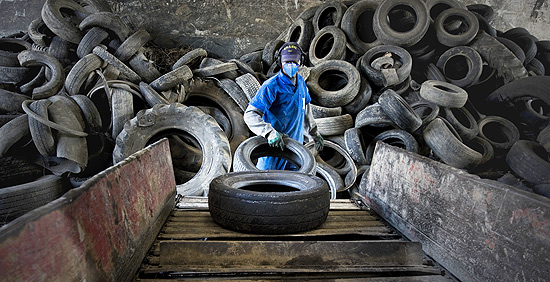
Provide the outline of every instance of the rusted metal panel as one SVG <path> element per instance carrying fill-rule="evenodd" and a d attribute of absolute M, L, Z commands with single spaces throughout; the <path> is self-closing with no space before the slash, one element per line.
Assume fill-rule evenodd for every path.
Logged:
<path fill-rule="evenodd" d="M 168 142 L 164 140 L 156 143 L 135 154 L 95 176 L 81 186 L 70 191 L 60 198 L 13 221 L 0 229 L 0 280 L 11 281 L 125 281 L 131 279 L 167 217 L 175 205 L 175 183 Z"/>
<path fill-rule="evenodd" d="M 245 268 L 252 269 L 258 266 L 265 269 L 294 268 L 311 268 L 352 266 L 356 267 L 363 266 L 399 266 L 422 265 L 423 254 L 420 243 L 397 241 L 217 241 L 181 241 L 177 242 L 169 241 L 160 241 L 160 264 L 167 265 L 202 266 L 210 268 Z"/>
<path fill-rule="evenodd" d="M 374 210 L 408 238 L 422 243 L 424 251 L 461 280 L 466 281 L 542 281 L 548 278 L 548 266 L 550 262 L 550 199 L 490 180 L 486 180 L 421 156 L 379 142 L 376 148 L 366 188 L 366 201 Z"/>

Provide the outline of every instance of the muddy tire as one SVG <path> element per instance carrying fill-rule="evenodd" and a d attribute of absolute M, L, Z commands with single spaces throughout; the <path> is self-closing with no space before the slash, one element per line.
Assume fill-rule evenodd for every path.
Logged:
<path fill-rule="evenodd" d="M 316 163 L 313 155 L 300 143 L 290 138 L 285 139 L 285 148 L 284 152 L 277 148 L 270 147 L 267 143 L 267 139 L 261 136 L 254 136 L 241 143 L 235 152 L 233 163 L 233 171 L 261 171 L 256 167 L 255 162 L 259 157 L 268 156 L 280 157 L 287 160 L 298 168 L 298 172 L 313 175 L 315 172 Z"/>
<path fill-rule="evenodd" d="M 186 65 L 191 68 L 193 68 L 199 64 L 203 58 L 207 57 L 207 51 L 201 48 L 197 48 L 192 50 L 185 54 L 181 57 L 173 64 L 172 69 L 173 70 L 174 70 L 184 65 Z"/>
<path fill-rule="evenodd" d="M 188 107 L 177 103 L 167 105 L 155 105 L 153 108 L 141 111 L 125 125 L 124 130 L 117 136 L 116 145 L 113 152 L 113 160 L 115 164 L 155 141 L 154 137 L 166 131 L 171 133 L 175 130 L 186 136 L 193 136 L 199 144 L 203 154 L 201 168 L 192 179 L 184 183 L 177 183 L 176 188 L 179 195 L 200 195 L 207 193 L 209 184 L 212 179 L 228 172 L 231 166 L 231 155 L 228 141 L 226 136 L 213 118 L 195 107 Z"/>
<path fill-rule="evenodd" d="M 93 27 L 101 27 L 115 34 L 121 42 L 127 39 L 129 34 L 130 30 L 122 21 L 119 16 L 113 13 L 109 12 L 98 12 L 91 14 L 82 20 L 79 25 L 79 30 L 85 30 L 90 29 Z"/>
<path fill-rule="evenodd" d="M 334 168 L 327 164 L 323 162 L 317 162 L 316 175 L 324 179 L 327 183 L 330 189 L 331 195 L 331 199 L 336 199 L 337 191 L 343 190 L 345 186 L 344 182 L 342 178 Z"/>
<path fill-rule="evenodd" d="M 428 80 L 422 83 L 420 91 L 420 96 L 425 99 L 440 106 L 451 108 L 459 108 L 464 106 L 466 102 L 468 97 L 468 93 L 463 89 L 455 85 L 445 82 L 433 80 Z"/>
<path fill-rule="evenodd" d="M 248 102 L 249 101 L 256 95 L 258 91 L 261 86 L 258 80 L 251 74 L 245 74 L 236 78 L 235 81 L 240 87 L 244 93 L 246 97 L 247 101 L 245 108 L 246 109 Z"/>
<path fill-rule="evenodd" d="M 359 128 L 351 128 L 346 130 L 344 134 L 346 149 L 349 154 L 354 161 L 359 165 L 367 165 L 367 160 L 365 156 L 365 152 L 366 146 L 361 132 Z"/>
<path fill-rule="evenodd" d="M 74 1 L 66 0 L 47 0 L 42 7 L 41 14 L 43 21 L 50 30 L 58 36 L 65 40 L 78 45 L 84 34 L 69 18 L 65 18 L 62 14 L 62 10 L 66 11 L 69 10 L 85 15 L 89 14 L 84 8 Z"/>
<path fill-rule="evenodd" d="M 124 41 L 121 44 L 117 49 L 113 55 L 121 60 L 121 61 L 126 62 L 140 50 L 145 44 L 151 40 L 151 35 L 144 29 L 140 29 L 131 35 Z"/>
<path fill-rule="evenodd" d="M 29 99 L 29 97 L 25 95 L 9 91 L 2 89 L 0 89 L 0 112 L 3 113 L 23 113 L 22 107 L 21 106 L 22 102 Z"/>
<path fill-rule="evenodd" d="M 120 73 L 123 76 L 133 83 L 138 83 L 141 81 L 141 77 L 134 71 L 123 62 L 109 52 L 108 52 L 106 48 L 102 46 L 97 46 L 93 48 L 92 52 L 99 57 L 104 61 L 116 68 Z"/>
<path fill-rule="evenodd" d="M 79 60 L 71 69 L 67 75 L 64 86 L 66 91 L 70 95 L 83 94 L 80 91 L 86 80 L 89 74 L 98 69 L 102 67 L 103 61 L 101 58 L 94 54 L 88 54 Z"/>
<path fill-rule="evenodd" d="M 231 173 L 215 178 L 210 185 L 210 192 L 208 196 L 208 203 L 211 215 L 215 222 L 223 227 L 240 232 L 267 234 L 286 234 L 306 231 L 315 228 L 323 223 L 327 219 L 330 202 L 330 191 L 326 184 L 321 178 L 301 173 L 286 171 L 264 171 L 260 172 L 241 172 Z"/>
<path fill-rule="evenodd" d="M 88 54 L 92 53 L 93 48 L 101 44 L 105 40 L 109 37 L 109 33 L 104 29 L 100 27 L 93 27 L 84 35 L 82 39 L 78 45 L 76 52 L 80 59 Z"/>

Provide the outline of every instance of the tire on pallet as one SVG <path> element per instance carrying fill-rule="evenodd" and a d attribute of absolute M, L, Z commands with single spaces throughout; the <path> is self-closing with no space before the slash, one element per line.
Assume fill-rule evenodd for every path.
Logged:
<path fill-rule="evenodd" d="M 116 163 L 145 147 L 149 143 L 156 141 L 154 137 L 167 133 L 172 134 L 176 132 L 186 136 L 192 136 L 199 144 L 202 151 L 202 164 L 195 177 L 184 183 L 177 183 L 176 188 L 179 195 L 201 195 L 207 192 L 209 182 L 215 177 L 228 172 L 231 166 L 231 155 L 228 141 L 226 136 L 213 118 L 195 107 L 188 107 L 178 103 L 168 105 L 155 105 L 153 108 L 141 111 L 125 125 L 123 131 L 118 135 L 113 153 L 113 161 Z"/>
<path fill-rule="evenodd" d="M 301 173 L 288 171 L 262 171 L 258 172 L 236 172 L 223 175 L 216 178 L 211 182 L 208 200 L 210 213 L 215 222 L 225 228 L 241 232 L 265 234 L 286 234 L 306 231 L 317 227 L 325 221 L 328 215 L 330 202 L 330 191 L 325 181 L 318 177 Z"/>

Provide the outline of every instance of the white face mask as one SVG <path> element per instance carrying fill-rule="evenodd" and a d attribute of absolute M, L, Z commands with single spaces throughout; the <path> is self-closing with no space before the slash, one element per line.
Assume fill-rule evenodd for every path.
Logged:
<path fill-rule="evenodd" d="M 299 66 L 297 63 L 291 62 L 287 62 L 282 65 L 283 71 L 291 78 L 295 76 L 299 68 Z"/>

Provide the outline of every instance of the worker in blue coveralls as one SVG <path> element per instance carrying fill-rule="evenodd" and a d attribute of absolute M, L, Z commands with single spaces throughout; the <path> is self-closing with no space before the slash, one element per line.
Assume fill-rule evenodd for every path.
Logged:
<path fill-rule="evenodd" d="M 318 152 L 323 149 L 324 142 L 322 137 L 318 132 L 310 107 L 311 99 L 304 78 L 298 72 L 299 67 L 303 62 L 304 57 L 301 49 L 296 42 L 286 42 L 279 50 L 276 56 L 281 68 L 279 72 L 264 82 L 256 94 L 251 100 L 244 114 L 244 120 L 252 132 L 266 138 L 270 146 L 284 150 L 284 137 L 289 137 L 301 143 L 304 143 L 304 132 L 308 132 L 315 142 L 315 148 Z M 269 156 L 259 158 L 256 166 L 261 170 L 297 170 L 292 164 L 281 158 Z"/>

